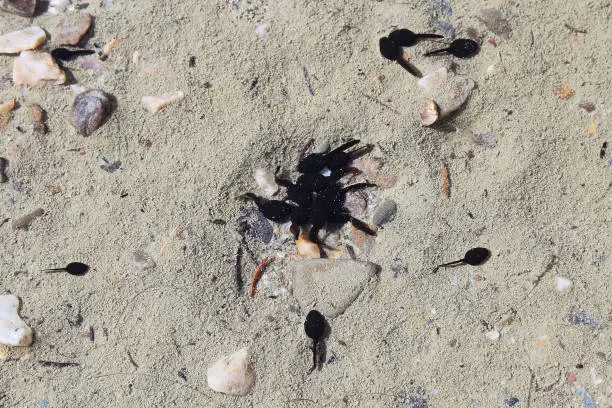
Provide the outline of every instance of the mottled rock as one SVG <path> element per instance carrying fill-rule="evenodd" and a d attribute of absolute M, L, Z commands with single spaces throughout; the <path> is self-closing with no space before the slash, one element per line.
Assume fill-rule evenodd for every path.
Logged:
<path fill-rule="evenodd" d="M 65 73 L 61 70 L 49 53 L 32 51 L 22 51 L 18 57 L 14 59 L 13 70 L 13 80 L 16 85 L 21 85 L 38 86 L 51 81 L 54 85 L 63 84 L 66 80 Z"/>
<path fill-rule="evenodd" d="M 71 13 L 66 15 L 58 25 L 57 24 L 55 35 L 53 41 L 59 45 L 76 45 L 87 31 L 88 31 L 92 22 L 93 18 L 89 13 Z"/>
<path fill-rule="evenodd" d="M 37 0 L 0 0 L 0 9 L 11 13 L 26 17 L 30 17 L 34 14 L 37 4 Z"/>
<path fill-rule="evenodd" d="M 108 118 L 113 109 L 113 104 L 110 95 L 99 89 L 85 91 L 77 95 L 73 103 L 70 114 L 70 122 L 77 130 L 81 134 L 85 136 L 89 135 L 99 128 Z"/>
<path fill-rule="evenodd" d="M 11 32 L 0 36 L 0 53 L 10 53 L 8 54 L 18 53 L 22 51 L 34 49 L 44 42 L 46 38 L 46 32 L 37 26 L 32 26 L 21 30 Z"/>
<path fill-rule="evenodd" d="M 328 318 L 333 318 L 343 313 L 361 293 L 368 282 L 374 278 L 379 270 L 379 266 L 373 263 L 342 259 L 333 260 L 327 259 L 311 259 L 296 261 L 289 265 L 292 274 L 293 294 L 303 310 L 317 309 Z"/>

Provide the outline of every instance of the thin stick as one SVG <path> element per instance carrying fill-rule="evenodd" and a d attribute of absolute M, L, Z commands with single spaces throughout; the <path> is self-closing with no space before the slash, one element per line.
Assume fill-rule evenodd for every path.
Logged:
<path fill-rule="evenodd" d="M 448 169 L 446 163 L 442 163 L 442 171 L 443 191 L 444 193 L 447 198 L 450 198 L 450 183 L 448 175 Z"/>
<path fill-rule="evenodd" d="M 265 265 L 272 262 L 274 260 L 274 256 L 269 258 L 265 258 L 260 262 L 255 271 L 252 278 L 249 291 L 249 296 L 252 297 L 254 296 L 256 283 L 257 283 Z"/>
<path fill-rule="evenodd" d="M 57 362 L 51 361 L 39 360 L 39 363 L 47 367 L 54 367 L 61 368 L 75 366 L 79 366 L 79 363 L 71 362 Z"/>

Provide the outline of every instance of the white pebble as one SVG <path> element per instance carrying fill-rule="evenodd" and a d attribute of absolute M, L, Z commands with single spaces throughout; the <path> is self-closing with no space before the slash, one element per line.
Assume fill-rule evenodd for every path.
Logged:
<path fill-rule="evenodd" d="M 488 332 L 485 335 L 486 338 L 492 341 L 495 341 L 499 339 L 500 335 L 499 331 L 495 330 Z"/>
<path fill-rule="evenodd" d="M 596 367 L 591 367 L 590 372 L 592 381 L 595 386 L 596 386 L 602 383 L 603 381 L 603 379 L 597 375 L 595 368 Z"/>
<path fill-rule="evenodd" d="M 255 30 L 257 34 L 261 39 L 265 40 L 268 38 L 268 34 L 270 29 L 270 25 L 267 23 L 261 23 L 256 26 L 256 30 Z"/>
<path fill-rule="evenodd" d="M 142 102 L 149 111 L 153 113 L 158 112 L 169 104 L 180 100 L 184 98 L 184 93 L 180 91 L 174 92 L 166 92 L 159 96 L 145 96 L 142 98 Z"/>
<path fill-rule="evenodd" d="M 49 13 L 54 14 L 62 13 L 66 11 L 67 9 L 72 8 L 72 6 L 70 0 L 50 0 L 47 10 Z"/>
<path fill-rule="evenodd" d="M 561 292 L 568 289 L 572 286 L 572 281 L 566 278 L 562 277 L 557 277 L 557 289 Z"/>
<path fill-rule="evenodd" d="M 19 316 L 17 310 L 19 305 L 19 301 L 17 297 L 13 295 L 2 295 L 0 298 L 0 344 L 11 346 L 29 346 L 32 342 L 32 331 Z"/>
<path fill-rule="evenodd" d="M 55 62 L 53 58 L 49 53 L 32 51 L 22 51 L 18 57 L 14 59 L 13 72 L 13 80 L 16 85 L 23 85 L 36 86 L 41 85 L 47 82 L 51 82 L 55 85 L 62 84 L 66 81 L 66 77 L 64 73 Z"/>
<path fill-rule="evenodd" d="M 279 189 L 279 187 L 275 180 L 275 175 L 269 170 L 262 168 L 257 168 L 254 172 L 253 176 L 259 188 L 263 193 L 265 195 L 269 197 L 274 195 Z"/>
<path fill-rule="evenodd" d="M 0 53 L 18 53 L 22 51 L 34 49 L 44 42 L 46 38 L 46 32 L 37 26 L 33 26 L 21 30 L 8 33 L 0 36 Z"/>
<path fill-rule="evenodd" d="M 253 371 L 248 366 L 247 358 L 248 358 L 247 348 L 243 348 L 228 356 L 225 356 L 209 366 L 207 370 L 207 382 L 209 387 L 214 391 L 232 395 L 244 395 L 248 394 L 254 384 L 255 378 Z"/>

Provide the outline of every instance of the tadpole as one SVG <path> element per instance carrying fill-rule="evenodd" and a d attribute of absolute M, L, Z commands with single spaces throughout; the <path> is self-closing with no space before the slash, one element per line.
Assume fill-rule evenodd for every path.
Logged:
<path fill-rule="evenodd" d="M 307 336 L 312 339 L 313 343 L 312 345 L 313 357 L 313 365 L 309 372 L 311 372 L 316 369 L 317 365 L 317 347 L 319 343 L 323 338 L 325 332 L 325 328 L 326 324 L 325 319 L 321 313 L 316 310 L 311 310 L 307 315 L 306 319 L 304 323 L 304 329 Z"/>
<path fill-rule="evenodd" d="M 66 272 L 74 276 L 82 276 L 86 274 L 89 270 L 89 266 L 83 263 L 77 262 L 73 262 L 68 264 L 63 268 L 46 269 L 42 271 L 48 273 L 62 272 Z"/>
<path fill-rule="evenodd" d="M 390 38 L 388 37 L 382 37 L 379 41 L 379 47 L 381 55 L 385 58 L 389 60 L 397 62 L 401 66 L 410 73 L 415 76 L 420 78 L 422 75 L 419 70 L 402 57 L 402 46 Z"/>
<path fill-rule="evenodd" d="M 432 51 L 424 54 L 424 56 L 429 56 L 447 52 L 459 58 L 469 58 L 476 54 L 479 51 L 480 47 L 476 41 L 469 39 L 457 39 L 451 42 L 447 48 Z"/>
<path fill-rule="evenodd" d="M 491 254 L 491 253 L 488 249 L 481 247 L 477 247 L 469 250 L 465 253 L 464 258 L 459 260 L 439 265 L 434 269 L 433 273 L 437 272 L 438 269 L 442 267 L 452 266 L 456 266 L 460 264 L 466 264 L 474 266 L 477 266 L 482 264 L 488 260 Z"/>
<path fill-rule="evenodd" d="M 51 53 L 52 57 L 56 60 L 60 60 L 67 61 L 72 60 L 77 57 L 83 55 L 87 55 L 94 54 L 96 50 L 84 49 L 69 49 L 61 47 L 52 50 Z"/>

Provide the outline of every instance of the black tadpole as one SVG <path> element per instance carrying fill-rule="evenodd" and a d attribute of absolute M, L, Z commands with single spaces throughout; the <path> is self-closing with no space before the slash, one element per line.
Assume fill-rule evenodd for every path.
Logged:
<path fill-rule="evenodd" d="M 419 40 L 424 39 L 439 39 L 444 37 L 438 34 L 434 34 L 428 33 L 418 34 L 411 31 L 407 29 L 399 29 L 391 32 L 388 37 L 397 44 L 402 47 L 409 47 L 415 45 Z"/>
<path fill-rule="evenodd" d="M 447 52 L 459 58 L 469 58 L 476 54 L 479 51 L 480 47 L 476 41 L 469 39 L 456 39 L 446 48 L 441 49 L 432 51 L 424 54 L 424 56 L 429 56 Z"/>
<path fill-rule="evenodd" d="M 74 276 L 82 276 L 86 274 L 89 270 L 89 266 L 83 263 L 77 262 L 72 262 L 67 265 L 64 268 L 46 269 L 42 271 L 48 273 L 62 272 L 66 272 Z"/>
<path fill-rule="evenodd" d="M 318 344 L 324 336 L 325 328 L 325 319 L 321 313 L 316 310 L 311 310 L 307 315 L 306 319 L 304 323 L 304 328 L 307 336 L 313 340 L 312 350 L 313 352 L 313 365 L 309 372 L 311 372 L 316 369 L 317 365 L 317 348 Z"/>
<path fill-rule="evenodd" d="M 94 54 L 96 50 L 84 49 L 69 49 L 61 47 L 52 50 L 51 53 L 54 59 L 68 61 L 82 55 L 87 55 Z"/>
<path fill-rule="evenodd" d="M 488 249 L 481 247 L 477 247 L 469 250 L 465 253 L 464 258 L 459 260 L 439 265 L 433 270 L 434 274 L 441 267 L 453 266 L 461 264 L 468 264 L 474 266 L 480 265 L 484 263 L 490 257 L 491 253 Z"/>
<path fill-rule="evenodd" d="M 402 57 L 401 45 L 400 45 L 389 37 L 382 37 L 379 41 L 379 47 L 381 55 L 385 58 L 389 60 L 397 62 L 401 66 L 411 74 L 419 78 L 423 76 L 420 71 Z"/>

